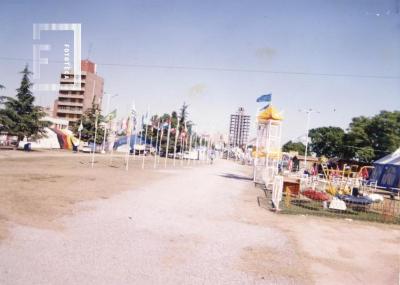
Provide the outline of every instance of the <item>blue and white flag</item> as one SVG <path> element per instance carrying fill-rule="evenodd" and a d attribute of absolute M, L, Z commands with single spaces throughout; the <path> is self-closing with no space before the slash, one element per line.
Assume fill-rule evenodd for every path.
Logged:
<path fill-rule="evenodd" d="M 256 102 L 270 102 L 272 98 L 272 94 L 264 94 L 266 95 L 261 95 L 261 96 L 257 98 Z"/>

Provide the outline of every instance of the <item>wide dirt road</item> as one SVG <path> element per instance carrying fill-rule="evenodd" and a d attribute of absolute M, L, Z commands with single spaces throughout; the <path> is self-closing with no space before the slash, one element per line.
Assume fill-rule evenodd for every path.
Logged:
<path fill-rule="evenodd" d="M 117 194 L 108 199 L 80 203 L 77 207 L 86 210 L 58 219 L 64 225 L 62 230 L 15 226 L 9 238 L 0 244 L 0 284 L 314 284 L 398 284 L 398 256 L 399 232 L 398 227 L 296 216 L 277 216 L 258 206 L 255 198 L 263 193 L 252 186 L 249 176 L 250 169 L 228 161 L 219 161 L 214 165 L 183 169 L 157 170 L 158 175 L 165 172 L 166 178 L 153 180 L 147 176 L 148 182 L 136 185 L 132 190 Z"/>

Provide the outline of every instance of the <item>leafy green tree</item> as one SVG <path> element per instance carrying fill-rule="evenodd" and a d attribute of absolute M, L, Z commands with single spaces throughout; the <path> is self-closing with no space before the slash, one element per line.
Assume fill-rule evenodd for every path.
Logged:
<path fill-rule="evenodd" d="M 101 144 L 103 141 L 104 133 L 104 129 L 102 125 L 104 121 L 104 117 L 100 114 L 100 110 L 98 106 L 92 102 L 91 108 L 87 109 L 83 115 L 80 121 L 75 122 L 72 128 L 75 135 L 77 138 L 79 135 L 79 128 L 81 121 L 83 128 L 81 134 L 81 139 L 86 142 L 93 143 L 95 135 L 95 129 L 96 116 L 97 118 L 97 129 L 96 144 Z"/>
<path fill-rule="evenodd" d="M 0 109 L 0 130 L 4 131 L 11 135 L 17 136 L 18 142 L 22 140 L 26 137 L 29 139 L 36 139 L 45 136 L 45 127 L 51 126 L 51 123 L 42 119 L 46 114 L 40 106 L 35 106 L 34 103 L 35 98 L 31 90 L 33 83 L 31 83 L 30 78 L 31 73 L 26 65 L 23 71 L 21 72 L 23 75 L 20 86 L 17 90 L 16 98 L 5 96 L 0 97 L 0 104 L 5 107 Z"/>
<path fill-rule="evenodd" d="M 158 138 L 161 139 L 161 148 L 165 151 L 167 143 L 167 137 L 168 127 L 163 127 L 164 123 L 168 123 L 171 118 L 171 115 L 166 113 L 165 113 L 161 116 L 160 117 L 160 127 L 163 131 L 162 132 L 163 135 L 162 138 Z M 171 147 L 171 139 L 170 142 L 170 146 L 168 147 Z M 161 131 L 159 135 L 161 136 Z"/>
<path fill-rule="evenodd" d="M 150 119 L 150 123 L 154 126 L 156 127 L 158 125 L 159 119 L 158 115 L 153 115 Z"/>
<path fill-rule="evenodd" d="M 353 118 L 349 126 L 348 132 L 344 139 L 345 149 L 345 156 L 348 158 L 353 158 L 367 162 L 378 159 L 383 156 L 396 150 L 400 145 L 400 111 L 388 112 L 390 111 L 381 111 L 380 113 L 370 118 L 364 116 Z"/>
<path fill-rule="evenodd" d="M 292 142 L 291 140 L 289 141 L 283 145 L 282 149 L 284 152 L 288 152 L 293 151 L 297 152 L 301 155 L 304 155 L 305 151 L 305 146 L 303 143 L 299 142 Z"/>
<path fill-rule="evenodd" d="M 369 136 L 366 131 L 367 126 L 370 124 L 370 118 L 364 116 L 360 116 L 352 119 L 348 129 L 348 133 L 343 138 L 344 142 L 344 146 L 343 151 L 344 157 L 348 159 L 354 159 L 367 162 L 372 160 L 375 155 Z"/>
<path fill-rule="evenodd" d="M 188 120 L 188 114 L 189 114 L 187 110 L 189 106 L 184 102 L 182 106 L 178 112 L 174 111 L 170 114 L 165 113 L 161 116 L 156 115 L 152 116 L 151 121 L 153 124 L 153 126 L 157 126 L 159 121 L 162 128 L 163 123 L 171 121 L 171 130 L 173 129 L 175 130 L 171 131 L 169 145 L 169 153 L 173 152 L 175 143 L 175 131 L 178 126 L 178 120 L 179 122 L 179 133 L 183 132 L 185 129 L 185 122 L 188 133 L 187 136 L 189 136 L 192 131 L 193 123 L 192 121 Z M 167 128 L 164 128 L 162 140 L 161 147 L 164 151 L 166 149 L 167 139 Z M 181 141 L 178 136 L 177 145 L 177 151 L 179 152 L 181 148 Z M 153 138 L 157 137 L 157 131 L 154 127 L 153 132 Z"/>
<path fill-rule="evenodd" d="M 343 153 L 343 140 L 345 133 L 343 129 L 336 127 L 328 126 L 330 127 L 321 127 L 309 130 L 309 137 L 311 138 L 310 149 L 311 151 L 316 153 L 317 156 L 321 156 L 323 155 L 327 157 L 342 157 Z"/>
<path fill-rule="evenodd" d="M 190 105 L 188 105 L 184 102 L 180 110 L 180 126 L 184 127 L 184 125 L 187 119 L 189 114 L 187 110 L 189 106 Z"/>

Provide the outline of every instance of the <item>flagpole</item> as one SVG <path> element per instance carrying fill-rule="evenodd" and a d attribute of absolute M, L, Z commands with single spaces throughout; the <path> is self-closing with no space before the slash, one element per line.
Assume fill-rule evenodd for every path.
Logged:
<path fill-rule="evenodd" d="M 98 123 L 98 110 L 96 110 L 95 125 L 95 131 L 94 142 L 94 146 L 93 150 L 92 155 L 91 167 L 93 168 L 94 164 L 94 159 L 96 148 L 97 133 Z"/>
<path fill-rule="evenodd" d="M 159 132 L 160 122 L 159 120 L 158 125 L 156 139 L 156 144 L 155 153 L 154 164 L 154 168 L 156 168 L 157 159 L 158 147 L 158 142 Z"/>
<path fill-rule="evenodd" d="M 193 130 L 193 145 L 194 149 L 196 152 L 197 155 L 196 144 L 196 132 L 197 131 Z M 196 164 L 197 156 L 196 154 L 196 160 L 195 158 L 193 162 L 194 166 Z"/>
<path fill-rule="evenodd" d="M 196 142 L 198 150 L 198 162 L 196 163 L 200 164 L 202 163 L 200 157 L 201 159 L 201 153 L 202 143 L 202 139 L 201 134 L 199 137 L 196 133 L 196 137 L 198 137 L 198 145 L 196 140 Z"/>
<path fill-rule="evenodd" d="M 126 163 L 126 171 L 128 171 L 129 167 L 129 160 L 130 148 L 131 138 L 131 134 L 129 134 L 127 138 L 127 144 L 128 148 L 127 146 L 126 159 L 125 157 Z"/>
<path fill-rule="evenodd" d="M 81 141 L 81 132 L 83 128 L 82 121 L 81 119 L 80 126 L 78 128 L 79 133 L 79 137 L 78 141 L 79 139 L 78 146 L 78 154 L 79 152 L 79 148 Z"/>
<path fill-rule="evenodd" d="M 192 131 L 190 132 L 189 145 L 189 153 L 188 158 L 187 165 L 190 165 L 190 159 L 191 161 L 190 157 L 192 149 Z"/>
<path fill-rule="evenodd" d="M 199 137 L 199 164 L 202 164 L 203 162 L 201 158 L 201 156 L 203 152 L 203 138 L 201 134 Z"/>
<path fill-rule="evenodd" d="M 194 141 L 195 147 L 194 145 L 196 152 L 196 158 L 194 162 L 194 164 L 198 164 L 198 160 L 197 162 L 199 156 L 197 144 L 197 128 L 196 128 L 194 136 Z"/>
<path fill-rule="evenodd" d="M 206 138 L 203 139 L 204 143 L 204 149 L 205 147 L 204 156 L 205 159 L 203 160 L 203 164 L 206 164 L 207 162 L 207 152 L 206 154 L 207 150 L 207 142 Z"/>
<path fill-rule="evenodd" d="M 109 123 L 110 129 L 110 134 L 112 131 L 112 140 L 113 138 L 110 154 L 110 165 L 112 165 L 113 159 L 113 152 L 115 140 L 116 134 L 113 132 L 112 127 L 112 122 L 110 119 L 110 125 Z M 110 147 L 110 144 L 109 145 Z"/>
<path fill-rule="evenodd" d="M 126 120 L 126 125 L 125 129 L 126 133 L 125 137 L 126 135 L 127 147 L 129 150 L 130 146 L 128 143 L 129 137 L 130 136 L 129 129 L 130 119 L 131 121 L 130 114 Z M 125 155 L 125 165 L 127 161 L 127 152 Z"/>
<path fill-rule="evenodd" d="M 172 112 L 171 115 L 169 119 L 168 129 L 167 138 L 166 154 L 165 159 L 165 163 L 164 167 L 166 168 L 167 166 L 168 152 L 169 147 L 170 135 L 171 124 Z"/>
<path fill-rule="evenodd" d="M 142 113 L 141 119 L 142 117 L 141 121 L 139 135 L 140 133 L 140 146 L 138 156 L 140 160 L 141 153 L 141 149 L 143 145 L 143 134 L 144 120 L 144 116 Z"/>
<path fill-rule="evenodd" d="M 184 123 L 184 131 L 181 133 L 185 135 L 185 137 L 181 136 L 181 147 L 182 145 L 181 150 L 181 166 L 183 166 L 184 162 L 184 156 L 186 141 L 186 120 Z"/>
<path fill-rule="evenodd" d="M 211 135 L 208 135 L 208 138 L 206 144 L 207 142 L 206 155 L 206 164 L 208 164 L 210 159 L 209 155 L 210 153 L 210 149 Z"/>
<path fill-rule="evenodd" d="M 177 143 L 179 135 L 179 130 L 180 124 L 179 117 L 177 114 L 177 125 L 175 134 L 174 151 L 173 162 L 173 166 L 175 166 L 176 160 L 176 155 Z"/>
<path fill-rule="evenodd" d="M 146 148 L 147 140 L 148 129 L 147 125 L 148 124 L 143 124 L 145 127 L 145 135 L 144 148 L 142 160 L 142 169 L 144 169 L 145 157 Z M 147 123 L 147 117 L 149 112 L 149 108 L 148 107 L 146 114 L 146 123 Z"/>
<path fill-rule="evenodd" d="M 185 131 L 184 146 L 182 158 L 183 162 L 182 163 L 184 164 L 185 157 L 185 153 L 188 149 L 188 139 L 187 132 Z"/>
<path fill-rule="evenodd" d="M 79 148 L 81 141 L 81 131 L 79 131 L 79 135 L 78 144 L 78 151 L 79 153 Z"/>
<path fill-rule="evenodd" d="M 151 125 L 151 129 L 150 142 L 150 146 L 149 151 L 151 157 L 151 150 L 153 147 L 153 134 L 154 130 L 153 123 Z"/>
<path fill-rule="evenodd" d="M 138 132 L 140 137 L 139 144 L 140 148 L 139 146 L 138 156 L 138 159 L 140 159 L 141 155 L 141 148 L 143 144 L 143 117 L 144 115 L 142 114 L 141 118 L 140 128 Z"/>
<path fill-rule="evenodd" d="M 134 100 L 132 106 L 132 107 L 128 123 L 127 130 L 127 136 L 128 134 L 127 142 L 128 148 L 127 146 L 126 161 L 126 171 L 128 171 L 129 167 L 129 160 L 130 148 L 131 140 L 133 125 L 133 120 L 136 114 L 136 110 Z"/>
<path fill-rule="evenodd" d="M 158 163 L 160 163 L 161 157 L 160 155 L 162 143 L 163 132 L 164 132 L 163 124 L 161 124 L 161 128 L 160 132 L 161 130 L 160 136 L 159 151 L 158 150 L 159 155 L 158 159 Z"/>
<path fill-rule="evenodd" d="M 206 146 L 206 156 L 205 163 L 208 164 L 208 158 L 209 160 L 208 156 L 209 144 L 209 138 L 207 138 L 205 142 Z"/>
<path fill-rule="evenodd" d="M 113 159 L 114 146 L 115 142 L 116 136 L 115 132 L 113 136 L 114 138 L 113 144 L 112 146 L 110 156 L 110 164 L 112 167 Z"/>
<path fill-rule="evenodd" d="M 133 152 L 133 160 L 135 160 L 136 156 L 136 152 L 135 148 L 137 140 L 137 134 L 138 136 L 136 126 L 136 120 L 135 123 L 133 125 L 133 130 L 132 132 L 134 136 Z"/>
<path fill-rule="evenodd" d="M 107 130 L 107 120 L 108 118 L 107 117 L 106 118 L 105 122 L 106 120 L 105 130 L 103 138 L 102 151 L 100 152 L 104 153 L 105 151 L 105 146 Z M 105 116 L 108 116 L 110 101 L 110 97 L 111 97 L 109 93 L 106 94 L 108 95 L 107 98 L 106 114 L 107 115 Z"/>
<path fill-rule="evenodd" d="M 95 99 L 95 93 L 96 81 L 94 81 L 93 88 L 92 88 L 93 102 Z M 95 126 L 95 138 L 96 138 L 97 122 L 97 112 L 96 110 Z M 94 158 L 94 155 L 92 152 L 92 165 L 91 165 L 93 169 Z M 94 141 L 94 145 L 95 147 L 95 143 Z"/>

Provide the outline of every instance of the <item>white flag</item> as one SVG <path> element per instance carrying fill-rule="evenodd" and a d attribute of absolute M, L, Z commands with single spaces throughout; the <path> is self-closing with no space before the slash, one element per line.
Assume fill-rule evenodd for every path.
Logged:
<path fill-rule="evenodd" d="M 79 127 L 78 128 L 78 132 L 81 132 L 83 129 L 83 125 L 81 120 Z"/>

